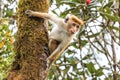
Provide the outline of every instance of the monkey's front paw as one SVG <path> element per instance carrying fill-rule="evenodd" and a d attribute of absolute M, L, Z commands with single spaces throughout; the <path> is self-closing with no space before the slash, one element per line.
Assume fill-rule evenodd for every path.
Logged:
<path fill-rule="evenodd" d="M 30 17 L 33 16 L 32 13 L 34 11 L 30 10 L 26 10 L 25 13 L 26 14 L 28 14 L 26 15 Z"/>

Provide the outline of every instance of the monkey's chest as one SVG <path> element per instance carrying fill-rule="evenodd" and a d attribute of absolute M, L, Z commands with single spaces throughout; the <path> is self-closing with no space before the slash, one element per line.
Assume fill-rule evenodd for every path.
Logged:
<path fill-rule="evenodd" d="M 71 37 L 69 35 L 67 32 L 59 30 L 56 30 L 53 34 L 51 31 L 50 35 L 50 39 L 51 38 L 55 39 L 59 41 L 63 41 L 64 40 L 69 41 Z"/>
<path fill-rule="evenodd" d="M 66 32 L 62 31 L 58 31 L 57 34 L 60 36 L 58 38 L 61 40 L 69 38 L 69 36 Z"/>

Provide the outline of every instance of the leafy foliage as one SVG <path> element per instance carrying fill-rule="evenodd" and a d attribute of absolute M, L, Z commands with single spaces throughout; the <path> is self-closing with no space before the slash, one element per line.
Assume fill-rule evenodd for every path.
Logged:
<path fill-rule="evenodd" d="M 0 26 L 0 69 L 1 75 L 0 73 L 1 79 L 6 76 L 6 74 L 9 68 L 11 63 L 12 63 L 14 55 L 13 48 L 14 38 L 12 34 L 12 31 L 8 28 L 10 27 L 9 22 L 7 19 L 2 19 L 2 24 Z"/>
<path fill-rule="evenodd" d="M 75 38 L 71 44 L 61 57 L 53 64 L 49 77 L 50 80 L 116 80 L 115 76 L 117 73 L 117 80 L 119 80 L 120 78 L 120 61 L 119 57 L 120 43 L 120 16 L 120 12 L 118 12 L 119 8 L 118 6 L 119 0 L 108 0 L 110 1 L 104 0 L 91 0 L 91 4 L 86 4 L 86 0 L 51 0 L 51 10 L 56 14 L 64 18 L 68 14 L 73 14 L 77 16 L 85 21 L 85 24 L 80 31 L 76 37 L 79 39 Z M 13 51 L 13 44 L 14 38 L 13 29 L 9 29 L 10 25 L 14 25 L 13 22 L 9 22 L 12 17 L 13 17 L 13 13 L 15 12 L 15 7 L 13 8 L 8 7 L 15 2 L 16 4 L 15 0 L 8 0 L 7 3 L 3 4 L 3 16 L 2 23 L 0 26 L 0 76 L 1 80 L 5 75 L 13 59 L 14 54 Z M 53 6 L 55 7 L 57 8 L 53 8 Z"/>
<path fill-rule="evenodd" d="M 56 14 L 59 9 L 60 11 L 58 14 L 59 15 L 62 17 L 64 17 L 68 14 L 72 14 L 76 15 L 81 18 L 85 21 L 85 24 L 82 29 L 77 36 L 78 38 L 78 40 L 75 39 L 75 40 L 65 52 L 63 56 L 59 59 L 56 62 L 53 66 L 51 70 L 50 79 L 54 79 L 71 80 L 87 80 L 85 79 L 94 80 L 100 80 L 104 79 L 108 80 L 114 78 L 112 79 L 116 80 L 114 76 L 115 76 L 114 71 L 118 74 L 119 75 L 120 71 L 119 73 L 119 67 L 115 66 L 116 67 L 112 66 L 112 64 L 116 64 L 116 60 L 118 61 L 119 59 L 115 57 L 111 57 L 117 55 L 119 55 L 118 54 L 115 48 L 113 47 L 115 43 L 119 46 L 116 47 L 120 49 L 119 42 L 119 37 L 118 33 L 120 33 L 119 26 L 120 18 L 117 11 L 118 7 L 117 8 L 114 6 L 118 5 L 118 1 L 116 0 L 116 4 L 113 0 L 110 0 L 109 2 L 101 0 L 92 0 L 90 4 L 86 4 L 86 0 L 56 0 L 56 7 L 58 7 L 53 10 Z M 63 6 L 65 7 L 61 10 L 61 7 Z M 115 71 L 117 68 L 118 70 L 118 71 Z M 58 76 L 51 75 L 54 74 Z M 119 79 L 119 78 L 117 75 L 117 79 Z M 111 49 L 112 51 L 109 50 Z M 113 54 L 110 53 L 112 52 Z M 105 60 L 100 60 L 103 59 Z M 105 61 L 106 63 L 103 62 Z M 64 8 L 64 12 L 63 10 Z M 109 45 L 109 49 L 108 47 Z M 114 51 L 115 49 L 115 53 Z M 109 77 L 108 75 L 109 73 Z"/>
<path fill-rule="evenodd" d="M 2 6 L 2 14 L 3 14 L 1 19 L 0 17 L 1 22 L 2 22 L 0 26 L 0 80 L 1 80 L 6 76 L 7 72 L 9 69 L 11 64 L 14 59 L 13 44 L 15 39 L 14 38 L 14 31 L 15 33 L 13 25 L 14 25 L 14 23 L 12 18 L 13 12 L 13 8 L 10 9 L 9 6 L 10 8 L 10 3 L 11 5 L 14 1 L 13 0 L 11 1 L 11 0 L 6 3 L 2 2 L 3 3 Z"/>

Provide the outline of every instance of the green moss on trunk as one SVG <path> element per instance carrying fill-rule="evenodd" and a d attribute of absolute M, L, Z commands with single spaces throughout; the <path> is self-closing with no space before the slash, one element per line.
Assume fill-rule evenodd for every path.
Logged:
<path fill-rule="evenodd" d="M 46 65 L 46 61 L 43 60 L 46 60 L 47 56 L 44 49 L 48 46 L 45 45 L 48 44 L 48 36 L 46 28 L 48 26 L 44 23 L 47 22 L 43 19 L 37 18 L 32 18 L 34 17 L 29 18 L 25 13 L 26 10 L 32 10 L 36 11 L 47 12 L 49 7 L 48 2 L 48 0 L 19 0 L 18 7 L 18 29 L 17 36 L 15 44 L 15 50 L 16 56 L 10 71 L 9 72 L 7 79 L 8 80 L 43 80 L 43 79 L 45 76 Z"/>

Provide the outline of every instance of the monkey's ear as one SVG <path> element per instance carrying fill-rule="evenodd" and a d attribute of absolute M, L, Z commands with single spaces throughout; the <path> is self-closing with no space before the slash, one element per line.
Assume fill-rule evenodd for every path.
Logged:
<path fill-rule="evenodd" d="M 70 19 L 69 18 L 68 16 L 65 20 L 65 23 L 68 23 L 66 22 Z"/>

